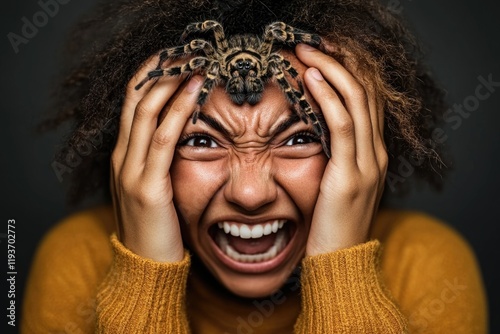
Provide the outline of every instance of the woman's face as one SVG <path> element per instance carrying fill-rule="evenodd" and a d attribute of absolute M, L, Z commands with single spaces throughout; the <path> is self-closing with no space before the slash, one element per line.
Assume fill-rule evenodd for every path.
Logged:
<path fill-rule="evenodd" d="M 267 85 L 260 102 L 252 106 L 247 103 L 240 106 L 233 103 L 222 87 L 214 88 L 195 125 L 190 119 L 184 128 L 171 169 L 174 198 L 183 230 L 183 240 L 220 282 L 235 294 L 246 297 L 262 297 L 272 293 L 283 285 L 304 254 L 311 220 L 323 173 L 327 160 L 320 143 L 310 125 L 298 118 L 276 83 L 272 82 Z M 292 64 L 301 74 L 306 68 L 294 59 Z M 315 112 L 319 112 L 309 97 Z"/>

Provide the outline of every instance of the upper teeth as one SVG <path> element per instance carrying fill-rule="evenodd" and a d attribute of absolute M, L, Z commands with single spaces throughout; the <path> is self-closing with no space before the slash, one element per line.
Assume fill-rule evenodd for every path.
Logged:
<path fill-rule="evenodd" d="M 249 225 L 245 224 L 241 224 L 226 222 L 219 222 L 218 225 L 219 228 L 224 230 L 225 234 L 231 234 L 232 236 L 239 237 L 243 239 L 258 238 L 262 237 L 264 235 L 270 235 L 271 233 L 275 233 L 284 226 L 286 220 L 276 220 L 271 223 Z"/>

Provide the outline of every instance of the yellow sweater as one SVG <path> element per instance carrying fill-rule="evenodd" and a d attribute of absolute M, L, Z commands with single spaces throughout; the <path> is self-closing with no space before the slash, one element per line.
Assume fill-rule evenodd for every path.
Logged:
<path fill-rule="evenodd" d="M 113 216 L 111 207 L 101 207 L 71 216 L 51 230 L 45 237 L 36 254 L 26 289 L 21 326 L 21 333 L 232 333 L 236 334 L 265 333 L 450 333 L 487 333 L 487 315 L 485 295 L 480 272 L 473 254 L 467 243 L 450 228 L 428 216 L 413 212 L 381 211 L 372 230 L 372 241 L 338 252 L 305 258 L 300 267 L 281 289 L 271 296 L 261 299 L 243 299 L 233 295 L 220 286 L 187 251 L 184 260 L 178 263 L 159 263 L 139 257 L 128 250 L 113 236 Z"/>

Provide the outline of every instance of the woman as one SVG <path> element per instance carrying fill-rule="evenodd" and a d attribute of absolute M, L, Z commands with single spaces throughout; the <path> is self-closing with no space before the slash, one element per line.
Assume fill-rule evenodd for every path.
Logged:
<path fill-rule="evenodd" d="M 97 38 L 96 52 L 76 66 L 66 83 L 65 103 L 55 123 L 74 118 L 77 126 L 68 142 L 71 154 L 61 153 L 60 167 L 73 158 L 81 159 L 73 171 L 76 195 L 99 189 L 109 176 L 112 204 L 71 216 L 51 231 L 38 251 L 27 288 L 23 317 L 23 332 L 242 333 L 426 333 L 431 332 L 484 333 L 486 329 L 485 299 L 481 278 L 471 249 L 453 230 L 421 213 L 378 210 L 386 181 L 391 188 L 400 184 L 398 157 L 408 158 L 421 176 L 433 182 L 442 163 L 432 134 L 442 109 L 441 96 L 419 60 L 415 42 L 400 22 L 379 4 L 365 1 L 268 1 L 194 1 L 189 4 L 153 1 L 140 3 L 109 3 L 80 27 L 80 45 Z M 330 152 L 327 156 L 311 123 L 300 121 L 275 79 L 268 82 L 258 103 L 235 104 L 222 86 L 215 87 L 199 111 L 198 122 L 191 122 L 205 78 L 201 76 L 164 76 L 135 89 L 158 64 L 158 51 L 178 44 L 178 39 L 187 24 L 216 18 L 229 35 L 248 33 L 260 36 L 268 23 L 280 21 L 322 36 L 321 50 L 302 43 L 280 52 L 296 70 L 306 89 L 306 99 L 327 132 Z M 187 61 L 185 57 L 167 62 L 166 66 L 176 66 Z M 84 154 L 77 148 L 89 142 L 96 144 Z"/>

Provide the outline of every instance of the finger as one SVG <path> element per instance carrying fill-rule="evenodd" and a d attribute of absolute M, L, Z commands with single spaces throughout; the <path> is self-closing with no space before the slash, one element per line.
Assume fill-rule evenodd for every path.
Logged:
<path fill-rule="evenodd" d="M 170 167 L 178 140 L 186 123 L 196 107 L 198 97 L 203 81 L 202 76 L 193 76 L 169 108 L 164 119 L 156 130 L 151 141 L 144 171 L 144 178 L 146 182 L 156 182 L 166 176 Z"/>
<path fill-rule="evenodd" d="M 331 161 L 337 166 L 351 168 L 356 166 L 356 147 L 353 121 L 351 117 L 344 106 L 336 93 L 324 79 L 319 71 L 315 68 L 308 68 L 304 74 L 304 80 L 309 91 L 320 107 L 330 132 L 331 140 Z"/>
<path fill-rule="evenodd" d="M 373 130 L 378 132 L 377 135 L 378 138 L 383 138 L 384 128 L 384 106 L 382 102 L 377 95 L 376 87 L 375 87 L 374 83 L 367 83 L 365 86 L 368 98 Z M 375 133 L 374 136 L 375 139 Z"/>
<path fill-rule="evenodd" d="M 373 141 L 375 152 L 376 159 L 378 164 L 381 175 L 385 175 L 386 170 L 388 161 L 387 151 L 383 136 L 384 124 L 384 113 L 383 106 L 377 98 L 375 90 L 373 85 L 367 86 L 367 91 L 369 102 L 370 115 L 373 128 Z"/>
<path fill-rule="evenodd" d="M 167 76 L 162 78 L 153 85 L 148 93 L 140 100 L 135 108 L 130 132 L 130 136 L 124 164 L 130 164 L 131 168 L 137 171 L 137 166 L 143 165 L 147 156 L 152 137 L 158 125 L 158 116 L 169 100 L 176 92 L 184 77 L 180 76 Z"/>
<path fill-rule="evenodd" d="M 297 46 L 297 55 L 303 63 L 311 67 L 320 68 L 322 74 L 327 81 L 333 85 L 340 94 L 345 104 L 347 110 L 351 116 L 354 124 L 354 130 L 356 141 L 357 161 L 361 163 L 365 162 L 369 163 L 374 161 L 375 157 L 373 142 L 373 131 L 370 116 L 367 94 L 364 88 L 347 69 L 333 58 L 309 46 L 305 47 L 303 43 Z"/>
<path fill-rule="evenodd" d="M 121 240 L 121 236 L 123 236 L 123 226 L 118 222 L 122 221 L 121 212 L 119 209 L 119 197 L 117 189 L 117 181 L 116 176 L 115 178 L 116 173 L 113 169 L 113 167 L 111 164 L 110 173 L 111 174 L 110 181 L 110 189 L 113 208 L 114 212 L 115 222 L 115 230 L 119 239 Z"/>
<path fill-rule="evenodd" d="M 119 129 L 117 141 L 113 153 L 113 159 L 115 160 L 116 166 L 121 166 L 125 157 L 129 141 L 131 127 L 136 105 L 149 91 L 150 87 L 149 85 L 140 90 L 136 90 L 135 87 L 143 78 L 147 76 L 147 73 L 156 67 L 159 60 L 157 56 L 154 56 L 146 61 L 128 83 L 124 103 L 121 112 Z"/>

